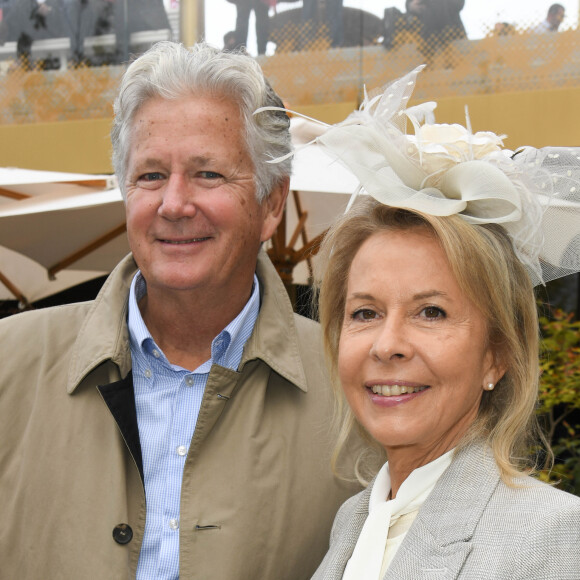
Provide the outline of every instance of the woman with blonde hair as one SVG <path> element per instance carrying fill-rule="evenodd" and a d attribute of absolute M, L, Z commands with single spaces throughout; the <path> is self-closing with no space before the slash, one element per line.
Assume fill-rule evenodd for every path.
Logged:
<path fill-rule="evenodd" d="M 357 427 L 386 455 L 387 461 L 365 490 L 344 503 L 336 517 L 327 554 L 313 579 L 317 580 L 520 579 L 561 580 L 580 579 L 580 499 L 531 477 L 530 449 L 538 440 L 535 415 L 538 393 L 538 324 L 533 286 L 580 270 L 580 149 L 526 149 L 514 155 L 502 149 L 502 136 L 433 122 L 434 102 L 405 109 L 420 67 L 388 88 L 339 125 L 328 127 L 316 141 L 332 153 L 359 178 L 362 194 L 326 236 L 321 253 L 322 273 L 319 290 L 319 312 L 331 369 L 334 373 L 341 429 L 339 447 Z M 407 134 L 406 124 L 414 125 L 414 134 Z"/>

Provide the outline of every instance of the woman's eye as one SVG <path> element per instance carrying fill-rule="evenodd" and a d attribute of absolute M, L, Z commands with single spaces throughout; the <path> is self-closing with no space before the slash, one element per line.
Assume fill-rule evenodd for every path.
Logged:
<path fill-rule="evenodd" d="M 353 312 L 352 318 L 356 320 L 366 321 L 375 319 L 377 317 L 377 313 L 373 310 L 369 309 L 360 309 Z"/>
<path fill-rule="evenodd" d="M 421 313 L 425 318 L 430 319 L 445 318 L 446 314 L 443 310 L 434 306 L 430 306 L 423 309 Z"/>

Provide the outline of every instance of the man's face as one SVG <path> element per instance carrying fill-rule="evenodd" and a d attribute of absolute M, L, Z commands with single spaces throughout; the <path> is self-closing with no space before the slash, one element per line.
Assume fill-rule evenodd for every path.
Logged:
<path fill-rule="evenodd" d="M 558 9 L 558 10 L 554 12 L 555 13 L 551 15 L 549 19 L 551 25 L 554 30 L 558 30 L 559 27 L 563 21 L 565 16 L 565 10 L 561 9 Z"/>
<path fill-rule="evenodd" d="M 230 100 L 199 96 L 193 96 L 170 101 L 160 98 L 149 99 L 140 109 L 134 119 L 127 173 L 127 228 L 130 247 L 147 283 L 149 296 L 178 292 L 197 291 L 210 292 L 217 297 L 249 292 L 260 244 L 271 237 L 280 220 L 286 188 L 277 188 L 261 206 L 255 197 L 254 168 L 243 137 L 243 125 L 237 105 Z"/>

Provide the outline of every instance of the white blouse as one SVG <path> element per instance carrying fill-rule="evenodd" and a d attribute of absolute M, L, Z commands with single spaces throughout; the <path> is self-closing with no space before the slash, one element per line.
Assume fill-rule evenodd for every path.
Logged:
<path fill-rule="evenodd" d="M 433 461 L 413 471 L 402 484 L 395 498 L 387 501 L 391 488 L 391 484 L 388 461 L 377 474 L 369 499 L 369 513 L 350 559 L 343 575 L 343 580 L 382 579 L 386 571 L 424 502 L 435 486 L 439 478 L 451 463 L 453 449 Z"/>

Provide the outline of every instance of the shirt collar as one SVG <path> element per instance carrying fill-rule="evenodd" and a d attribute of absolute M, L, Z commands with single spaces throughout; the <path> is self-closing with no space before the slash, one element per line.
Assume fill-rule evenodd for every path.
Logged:
<path fill-rule="evenodd" d="M 211 358 L 196 369 L 196 372 L 209 372 L 212 364 L 216 364 L 234 370 L 238 369 L 242 356 L 245 343 L 252 333 L 260 308 L 260 290 L 258 278 L 254 273 L 252 293 L 248 301 L 240 313 L 213 339 L 211 347 Z M 141 315 L 138 303 L 147 293 L 146 281 L 139 270 L 135 275 L 130 286 L 128 309 L 128 327 L 132 352 L 138 351 L 140 355 L 150 356 L 155 348 L 160 352 Z M 170 366 L 175 369 L 180 368 L 172 366 L 163 355 L 162 359 Z"/>

